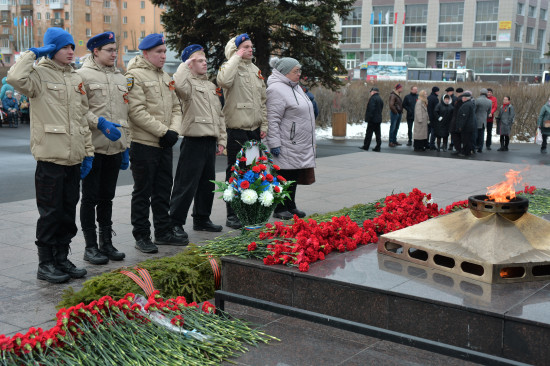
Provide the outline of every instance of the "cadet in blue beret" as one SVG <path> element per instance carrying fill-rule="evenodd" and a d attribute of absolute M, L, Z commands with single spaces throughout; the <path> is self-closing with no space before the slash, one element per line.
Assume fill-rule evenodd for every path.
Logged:
<path fill-rule="evenodd" d="M 149 50 L 160 45 L 164 45 L 165 44 L 165 40 L 163 35 L 154 33 L 145 37 L 140 43 L 138 47 L 141 50 Z"/>
<path fill-rule="evenodd" d="M 245 33 L 238 35 L 235 39 L 235 44 L 238 49 L 240 45 L 240 44 L 248 40 L 249 42 L 250 40 L 250 38 L 248 34 L 246 33 Z"/>
<path fill-rule="evenodd" d="M 95 156 L 94 163 L 90 172 L 83 180 L 80 213 L 81 227 L 85 242 L 84 260 L 92 264 L 99 265 L 108 263 L 109 259 L 118 261 L 124 259 L 125 254 L 117 250 L 112 243 L 112 201 L 115 196 L 117 182 L 120 170 L 126 170 L 129 166 L 130 133 L 128 125 L 128 94 L 126 77 L 115 66 L 118 52 L 115 34 L 111 32 L 105 32 L 92 37 L 87 43 L 87 47 L 93 54 L 84 60 L 83 65 L 78 71 L 83 80 L 89 107 L 87 115 L 87 121 L 92 133 L 92 140 L 95 150 Z M 99 242 L 96 230 L 96 212 L 99 226 Z"/>
<path fill-rule="evenodd" d="M 183 52 L 182 53 L 182 57 L 181 55 L 182 62 L 186 62 L 192 54 L 198 51 L 202 51 L 204 50 L 203 47 L 197 44 L 193 44 L 185 48 Z"/>

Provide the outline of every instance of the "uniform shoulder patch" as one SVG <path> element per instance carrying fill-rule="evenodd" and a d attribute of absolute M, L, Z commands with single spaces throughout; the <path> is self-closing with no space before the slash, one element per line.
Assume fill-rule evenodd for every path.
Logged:
<path fill-rule="evenodd" d="M 127 84 L 128 90 L 129 92 L 132 88 L 134 84 L 134 77 L 128 77 L 126 78 L 127 80 Z"/>
<path fill-rule="evenodd" d="M 220 66 L 219 70 L 223 70 L 225 68 L 227 61 L 225 62 Z"/>

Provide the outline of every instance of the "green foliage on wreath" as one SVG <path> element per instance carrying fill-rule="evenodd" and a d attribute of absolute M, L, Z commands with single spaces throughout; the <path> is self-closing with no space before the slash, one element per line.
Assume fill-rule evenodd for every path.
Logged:
<path fill-rule="evenodd" d="M 213 298 L 215 289 L 213 272 L 210 264 L 206 258 L 200 255 L 200 251 L 197 246 L 191 244 L 188 249 L 173 256 L 155 259 L 150 259 L 137 264 L 138 267 L 145 268 L 151 275 L 155 288 L 166 298 L 171 298 L 184 295 L 188 302 L 194 301 L 199 302 Z M 63 292 L 62 299 L 57 308 L 74 306 L 82 302 L 87 303 L 107 295 L 117 300 L 121 298 L 128 292 L 144 294 L 143 290 L 131 279 L 115 270 L 115 271 L 102 274 L 84 282 L 82 290 L 76 291 L 71 287 Z"/>

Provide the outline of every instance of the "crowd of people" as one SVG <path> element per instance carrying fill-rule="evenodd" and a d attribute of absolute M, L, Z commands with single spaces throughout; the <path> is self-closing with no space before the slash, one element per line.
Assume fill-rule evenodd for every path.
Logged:
<path fill-rule="evenodd" d="M 30 105 L 28 98 L 24 95 L 20 94 L 14 94 L 14 87 L 7 83 L 7 79 L 5 76 L 2 80 L 2 86 L 0 90 L 0 127 L 1 129 L 6 122 L 9 128 L 18 128 L 19 123 L 26 124 L 30 123 L 29 115 Z"/>
<path fill-rule="evenodd" d="M 408 135 L 407 146 L 413 146 L 415 151 L 435 150 L 440 153 L 450 151 L 455 155 L 466 157 L 492 149 L 493 124 L 495 131 L 500 137 L 500 147 L 496 150 L 504 152 L 509 150 L 510 135 L 515 116 L 515 110 L 511 102 L 511 97 L 505 96 L 500 104 L 490 88 L 482 88 L 476 99 L 471 91 L 460 88 L 447 87 L 442 96 L 438 86 L 433 86 L 430 94 L 424 89 L 419 91 L 417 86 L 411 86 L 409 94 L 402 98 L 403 86 L 397 83 L 388 98 L 390 114 L 389 148 L 403 145 L 397 141 L 397 134 L 403 112 L 406 112 Z M 371 151 L 380 152 L 381 140 L 380 124 L 382 119 L 383 102 L 378 88 L 374 87 L 370 91 L 370 95 L 365 114 L 365 120 L 368 124 L 364 141 L 361 149 L 368 151 L 370 147 L 373 133 L 376 137 L 376 145 Z M 547 138 L 550 133 L 550 100 L 543 106 L 540 112 L 537 124 L 542 136 L 541 154 L 547 152 Z"/>
<path fill-rule="evenodd" d="M 297 184 L 311 185 L 315 180 L 315 119 L 318 114 L 313 95 L 300 84 L 301 66 L 297 60 L 287 57 L 274 59 L 267 89 L 261 72 L 253 62 L 253 45 L 247 33 L 229 39 L 225 49 L 226 60 L 217 74 L 217 86 L 207 78 L 207 59 L 202 45 L 193 44 L 185 48 L 181 57 L 182 62 L 172 78 L 162 70 L 167 56 L 165 40 L 162 34 L 149 34 L 138 44 L 142 53 L 129 61 L 126 75 L 116 68 L 117 44 L 114 32 L 105 32 L 94 36 L 86 43 L 90 53 L 79 70 L 72 68 L 75 44 L 71 34 L 60 28 L 51 27 L 44 33 L 43 46 L 25 51 L 8 72 L 7 82 L 22 95 L 19 102 L 34 105 L 30 110 L 31 132 L 31 151 L 37 162 L 35 177 L 36 198 L 39 214 L 36 229 L 36 243 L 39 260 L 37 278 L 52 283 L 60 283 L 87 275 L 86 269 L 76 267 L 68 258 L 71 241 L 77 233 L 76 212 L 82 179 L 82 200 L 80 210 L 80 223 L 85 241 L 84 261 L 97 265 L 123 260 L 126 256 L 113 245 L 112 208 L 119 171 L 130 168 L 134 182 L 132 195 L 130 220 L 136 249 L 144 253 L 156 253 L 159 245 L 185 246 L 190 242 L 184 227 L 192 203 L 193 230 L 219 232 L 224 228 L 210 220 L 213 204 L 216 155 L 227 154 L 226 180 L 230 177 L 237 155 L 245 141 L 265 139 L 273 156 L 273 162 L 281 168 L 279 174 L 294 182 L 289 191 L 291 199 L 275 208 L 274 217 L 287 219 L 306 216 L 295 204 Z M 239 219 L 228 204 L 226 227 L 241 228 Z M 183 135 L 175 177 L 172 171 L 173 147 Z M 14 113 L 13 93 L 7 90 L 4 105 L 8 113 Z"/>

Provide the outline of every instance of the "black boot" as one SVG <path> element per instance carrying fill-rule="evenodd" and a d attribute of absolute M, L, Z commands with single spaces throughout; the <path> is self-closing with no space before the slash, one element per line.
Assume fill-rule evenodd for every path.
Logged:
<path fill-rule="evenodd" d="M 100 265 L 108 263 L 109 259 L 107 256 L 100 252 L 98 248 L 97 237 L 95 229 L 92 231 L 83 231 L 84 236 L 86 245 L 83 259 L 95 265 Z"/>
<path fill-rule="evenodd" d="M 111 226 L 107 226 L 103 227 L 99 227 L 99 244 L 100 252 L 106 255 L 110 259 L 115 261 L 119 261 L 125 259 L 125 253 L 119 251 L 113 246 L 112 241 L 112 236 L 113 232 Z"/>
<path fill-rule="evenodd" d="M 53 247 L 53 253 L 55 261 L 55 266 L 60 270 L 68 275 L 73 278 L 80 278 L 86 275 L 87 273 L 86 269 L 81 268 L 77 268 L 68 258 L 69 250 L 69 244 L 63 244 L 59 243 L 54 249 Z"/>
<path fill-rule="evenodd" d="M 71 277 L 67 274 L 61 271 L 55 267 L 55 261 L 53 255 L 52 246 L 38 246 L 38 250 L 39 264 L 37 274 L 37 278 L 52 283 L 63 283 L 68 281 Z"/>

